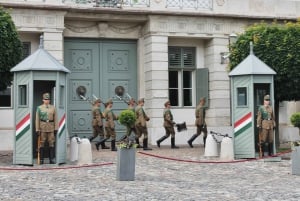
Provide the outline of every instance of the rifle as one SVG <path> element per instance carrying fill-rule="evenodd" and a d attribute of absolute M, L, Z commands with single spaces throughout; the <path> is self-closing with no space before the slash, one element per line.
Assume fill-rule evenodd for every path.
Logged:
<path fill-rule="evenodd" d="M 40 145 L 41 147 L 40 143 L 40 140 L 41 136 L 40 138 L 40 133 L 38 134 L 37 145 L 37 165 L 40 165 Z"/>

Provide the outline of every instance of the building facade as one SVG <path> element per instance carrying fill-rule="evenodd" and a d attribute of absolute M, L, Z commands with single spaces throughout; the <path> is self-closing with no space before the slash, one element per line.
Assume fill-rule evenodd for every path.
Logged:
<path fill-rule="evenodd" d="M 90 136 L 92 131 L 91 124 L 90 104 L 80 96 L 79 89 L 84 89 L 83 95 L 91 101 L 95 97 L 99 97 L 104 101 L 113 97 L 116 113 L 128 106 L 114 94 L 116 87 L 123 86 L 125 90 L 124 100 L 130 96 L 136 99 L 145 98 L 145 109 L 147 114 L 151 119 L 148 124 L 150 143 L 154 144 L 157 139 L 164 134 L 163 123 L 163 110 L 165 101 L 170 98 L 175 123 L 186 122 L 188 130 L 176 135 L 176 144 L 185 144 L 189 137 L 194 134 L 196 129 L 194 125 L 194 110 L 200 97 L 206 97 L 208 101 L 207 122 L 209 129 L 223 133 L 232 133 L 232 128 L 230 106 L 230 86 L 226 58 L 220 56 L 228 54 L 229 36 L 233 33 L 242 33 L 245 27 L 261 21 L 271 22 L 275 20 L 295 21 L 299 16 L 300 2 L 289 0 L 168 0 L 97 0 L 93 1 L 83 0 L 0 0 L 0 6 L 11 8 L 10 12 L 17 28 L 21 39 L 28 54 L 32 53 L 38 48 L 41 34 L 44 39 L 44 48 L 72 72 L 68 75 L 67 125 L 69 135 Z M 0 122 L 1 150 L 13 150 L 14 130 L 13 104 L 6 103 L 0 109 Z M 124 128 L 118 124 L 118 137 L 124 132 Z M 283 117 L 282 123 L 288 123 L 288 117 Z M 13 96 L 9 100 L 14 101 Z"/>

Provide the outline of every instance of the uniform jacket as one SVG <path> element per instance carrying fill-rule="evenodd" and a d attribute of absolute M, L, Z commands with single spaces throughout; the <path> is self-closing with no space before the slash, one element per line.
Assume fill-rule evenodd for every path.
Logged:
<path fill-rule="evenodd" d="M 265 129 L 274 129 L 272 128 L 276 127 L 275 118 L 272 107 L 268 105 L 269 106 L 265 106 L 263 105 L 259 107 L 257 117 L 257 127 L 259 127 Z"/>
<path fill-rule="evenodd" d="M 115 120 L 119 119 L 117 117 L 110 108 L 106 108 L 104 111 L 103 115 L 106 120 L 105 127 L 114 128 L 115 128 L 115 125 L 114 120 Z"/>
<path fill-rule="evenodd" d="M 149 118 L 145 113 L 142 106 L 137 106 L 135 110 L 136 118 L 136 120 L 135 125 L 138 126 L 146 127 L 146 121 L 150 120 L 149 119 Z"/>
<path fill-rule="evenodd" d="M 195 125 L 198 126 L 204 126 L 206 125 L 205 118 L 205 110 L 204 106 L 203 106 L 199 104 L 196 108 L 195 113 L 196 120 L 195 121 Z"/>
<path fill-rule="evenodd" d="M 54 130 L 58 130 L 58 126 L 57 115 L 56 110 L 54 106 L 49 104 L 47 107 L 45 104 L 41 104 L 43 105 L 38 106 L 36 112 L 36 120 L 35 124 L 36 128 L 36 131 L 47 132 L 53 132 Z"/>
<path fill-rule="evenodd" d="M 173 117 L 173 116 L 170 109 L 164 109 L 163 118 L 164 116 L 164 122 L 163 126 L 166 127 L 172 127 L 174 126 Z"/>
<path fill-rule="evenodd" d="M 103 126 L 103 122 L 102 119 L 104 118 L 102 112 L 101 113 L 101 108 L 97 106 L 93 106 L 92 111 L 93 121 L 92 119 L 92 124 L 93 128 L 95 126 Z"/>

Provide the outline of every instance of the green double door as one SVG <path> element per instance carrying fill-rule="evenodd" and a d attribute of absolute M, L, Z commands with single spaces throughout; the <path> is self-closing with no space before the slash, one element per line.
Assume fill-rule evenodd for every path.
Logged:
<path fill-rule="evenodd" d="M 136 41 L 126 41 L 116 40 L 114 41 L 102 40 L 65 39 L 64 46 L 64 64 L 71 72 L 68 78 L 68 93 L 67 110 L 68 114 L 67 119 L 69 135 L 71 137 L 75 135 L 82 137 L 89 137 L 92 133 L 92 128 L 91 123 L 92 119 L 91 112 L 91 103 L 96 97 L 101 98 L 104 103 L 110 98 L 114 100 L 113 112 L 118 115 L 122 109 L 127 109 L 128 105 L 117 97 L 115 93 L 115 87 L 122 86 L 125 90 L 125 94 L 128 93 L 131 97 L 136 98 L 137 94 L 137 48 Z M 125 127 L 116 122 L 117 139 L 118 139 L 125 134 Z M 80 95 L 84 96 L 88 100 L 84 100 Z M 102 103 L 101 110 L 104 111 L 104 106 Z"/>

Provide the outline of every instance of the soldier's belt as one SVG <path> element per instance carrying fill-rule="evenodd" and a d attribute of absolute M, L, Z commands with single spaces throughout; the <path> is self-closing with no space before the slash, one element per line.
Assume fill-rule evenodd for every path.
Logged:
<path fill-rule="evenodd" d="M 46 122 L 55 122 L 52 120 L 41 120 L 39 121 Z"/>

